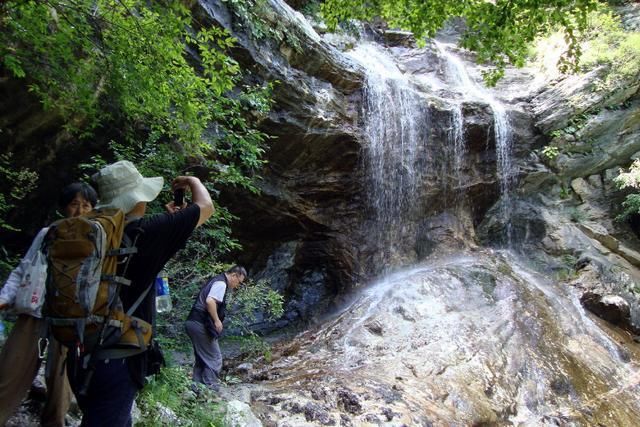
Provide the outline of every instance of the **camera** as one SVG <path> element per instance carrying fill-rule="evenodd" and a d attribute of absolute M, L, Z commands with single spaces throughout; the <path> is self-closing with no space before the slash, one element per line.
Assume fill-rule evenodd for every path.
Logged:
<path fill-rule="evenodd" d="M 181 207 L 184 203 L 185 190 L 183 189 L 178 189 L 174 190 L 174 206 L 179 207 Z"/>

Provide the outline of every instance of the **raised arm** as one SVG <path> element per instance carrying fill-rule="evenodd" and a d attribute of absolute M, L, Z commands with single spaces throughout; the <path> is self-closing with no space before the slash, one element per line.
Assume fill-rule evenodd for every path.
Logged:
<path fill-rule="evenodd" d="M 200 207 L 200 216 L 197 225 L 198 226 L 204 223 L 207 219 L 211 217 L 214 212 L 214 206 L 210 195 L 207 189 L 197 177 L 189 176 L 180 176 L 175 178 L 172 185 L 172 189 L 175 190 L 181 188 L 189 188 L 192 194 L 192 202 L 196 204 Z"/>

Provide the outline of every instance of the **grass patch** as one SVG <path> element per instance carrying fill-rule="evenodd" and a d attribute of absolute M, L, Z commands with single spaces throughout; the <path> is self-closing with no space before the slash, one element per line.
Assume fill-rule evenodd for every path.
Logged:
<path fill-rule="evenodd" d="M 137 404 L 142 414 L 141 419 L 135 425 L 141 427 L 151 427 L 171 425 L 178 426 L 197 426 L 216 427 L 221 426 L 225 410 L 225 405 L 217 400 L 213 395 L 204 393 L 197 397 L 191 390 L 191 367 L 169 366 L 162 369 L 158 375 L 150 379 L 137 398 Z"/>

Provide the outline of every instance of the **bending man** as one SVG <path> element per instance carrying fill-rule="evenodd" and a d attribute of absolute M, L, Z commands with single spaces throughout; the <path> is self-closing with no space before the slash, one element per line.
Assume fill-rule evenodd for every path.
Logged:
<path fill-rule="evenodd" d="M 246 270 L 240 266 L 235 266 L 225 272 L 214 277 L 200 290 L 185 324 L 185 329 L 191 340 L 194 349 L 195 359 L 193 370 L 193 382 L 203 384 L 210 390 L 219 391 L 218 379 L 222 366 L 222 357 L 217 338 L 222 334 L 225 306 L 225 298 L 228 288 L 237 289 L 247 276 Z"/>

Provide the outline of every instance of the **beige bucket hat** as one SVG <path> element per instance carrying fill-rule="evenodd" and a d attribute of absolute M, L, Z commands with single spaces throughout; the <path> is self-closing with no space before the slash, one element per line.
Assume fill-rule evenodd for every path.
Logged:
<path fill-rule="evenodd" d="M 149 202 L 155 199 L 163 187 L 163 177 L 151 177 L 147 178 L 143 177 L 132 162 L 126 160 L 122 160 L 104 167 L 92 177 L 98 188 L 100 199 L 96 208 L 118 208 L 127 213 L 131 211 L 138 202 Z"/>

